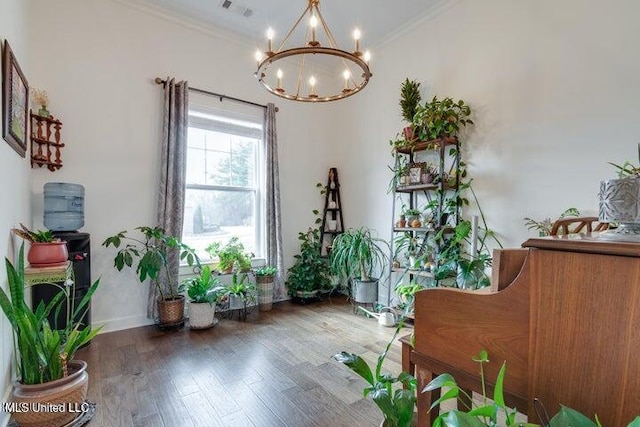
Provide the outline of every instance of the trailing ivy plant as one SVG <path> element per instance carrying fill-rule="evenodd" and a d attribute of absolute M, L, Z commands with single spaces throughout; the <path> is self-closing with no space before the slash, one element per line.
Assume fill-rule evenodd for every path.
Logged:
<path fill-rule="evenodd" d="M 297 292 L 309 292 L 325 290 L 330 288 L 331 284 L 329 266 L 327 260 L 321 256 L 322 243 L 320 239 L 320 232 L 319 227 L 322 222 L 321 214 L 319 210 L 312 210 L 315 217 L 314 223 L 315 227 L 310 227 L 307 231 L 298 233 L 298 239 L 300 243 L 300 253 L 294 256 L 294 265 L 288 269 L 285 283 L 289 295 L 293 297 L 297 297 Z M 321 184 L 316 185 L 320 190 L 321 195 L 326 194 L 327 188 Z"/>
<path fill-rule="evenodd" d="M 474 124 L 470 118 L 471 112 L 471 108 L 462 100 L 455 101 L 449 97 L 440 100 L 435 95 L 431 102 L 427 102 L 424 106 L 419 106 L 413 118 L 412 124 L 414 131 L 418 132 L 419 139 L 424 141 L 431 140 L 443 137 L 455 137 L 463 127 Z"/>
<path fill-rule="evenodd" d="M 473 179 L 467 179 L 466 163 L 461 162 L 458 171 L 458 189 L 446 191 L 443 197 L 444 202 L 443 213 L 455 216 L 462 207 L 471 205 L 466 195 L 467 191 L 471 194 L 475 205 L 480 215 L 481 222 L 478 228 L 477 254 L 469 254 L 466 248 L 472 245 L 471 239 L 472 227 L 470 220 L 461 220 L 454 226 L 453 231 L 445 226 L 446 222 L 442 218 L 440 224 L 444 227 L 434 236 L 439 249 L 434 272 L 436 280 L 441 280 L 451 277 L 456 277 L 456 286 L 473 289 L 489 286 L 490 280 L 485 271 L 492 264 L 492 259 L 489 244 L 491 240 L 501 248 L 503 247 L 493 230 L 488 227 L 485 215 L 472 185 Z M 433 198 L 430 204 L 438 203 Z"/>

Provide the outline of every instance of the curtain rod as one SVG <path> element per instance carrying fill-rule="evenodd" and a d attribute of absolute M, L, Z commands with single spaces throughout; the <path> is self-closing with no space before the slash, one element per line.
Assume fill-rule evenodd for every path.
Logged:
<path fill-rule="evenodd" d="M 221 102 L 224 98 L 225 99 L 258 107 L 265 109 L 268 107 L 265 105 L 237 98 L 209 91 L 196 88 L 188 87 L 189 90 L 197 93 L 219 97 Z M 166 85 L 166 81 L 156 76 L 155 83 L 159 85 Z M 277 113 L 280 109 L 276 106 L 275 110 Z"/>

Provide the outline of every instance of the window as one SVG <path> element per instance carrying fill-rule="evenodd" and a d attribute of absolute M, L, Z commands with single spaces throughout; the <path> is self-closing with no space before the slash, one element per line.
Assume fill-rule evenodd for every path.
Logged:
<path fill-rule="evenodd" d="M 234 111 L 223 111 L 192 104 L 189 111 L 185 208 L 182 241 L 196 250 L 201 259 L 205 261 L 211 258 L 205 249 L 213 242 L 226 243 L 232 236 L 238 236 L 248 252 L 253 252 L 256 257 L 264 257 L 264 171 L 263 119 L 261 110 L 253 115 L 241 114 Z"/>

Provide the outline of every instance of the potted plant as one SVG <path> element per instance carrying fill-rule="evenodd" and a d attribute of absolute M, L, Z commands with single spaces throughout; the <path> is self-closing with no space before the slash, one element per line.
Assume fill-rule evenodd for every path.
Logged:
<path fill-rule="evenodd" d="M 407 141 L 411 141 L 415 139 L 413 128 L 411 124 L 419 106 L 421 100 L 421 96 L 419 91 L 420 87 L 420 83 L 414 80 L 409 80 L 407 77 L 401 85 L 401 94 L 399 103 L 401 108 L 403 119 L 410 125 L 404 129 L 404 134 Z"/>
<path fill-rule="evenodd" d="M 273 266 L 263 266 L 255 270 L 256 281 L 259 292 L 259 311 L 267 311 L 271 310 L 273 298 L 274 280 L 277 273 L 277 268 Z"/>
<path fill-rule="evenodd" d="M 404 254 L 407 259 L 407 268 L 415 270 L 421 269 L 422 254 L 424 250 L 423 245 L 418 243 L 418 239 L 409 232 L 405 232 L 394 239 L 394 243 L 395 249 L 394 253 L 398 254 L 404 251 Z"/>
<path fill-rule="evenodd" d="M 555 221 L 550 218 L 545 218 L 544 220 L 538 221 L 528 217 L 524 217 L 525 225 L 530 230 L 534 230 L 538 232 L 539 236 L 549 236 L 553 227 Z M 566 217 L 570 217 L 574 216 L 576 217 L 580 216 L 579 210 L 575 208 L 569 208 L 562 212 L 558 218 L 558 219 L 562 219 Z"/>
<path fill-rule="evenodd" d="M 256 286 L 248 281 L 247 273 L 233 273 L 232 279 L 232 283 L 226 287 L 226 293 L 229 298 L 229 310 L 239 310 L 239 319 L 244 321 L 247 317 L 248 311 L 248 307 L 256 305 L 257 293 Z"/>
<path fill-rule="evenodd" d="M 378 271 L 381 273 L 387 263 L 389 248 L 387 242 L 382 239 L 373 236 L 372 231 L 365 227 L 359 229 L 349 229 L 335 238 L 330 258 L 330 264 L 331 272 L 342 279 L 351 281 L 354 301 L 358 303 L 374 303 L 377 298 L 377 286 L 378 280 L 371 276 Z"/>
<path fill-rule="evenodd" d="M 413 305 L 415 293 L 425 288 L 424 286 L 418 283 L 412 281 L 411 283 L 405 284 L 400 283 L 395 287 L 395 291 L 400 301 L 401 308 L 405 310 L 406 313 L 413 313 Z"/>
<path fill-rule="evenodd" d="M 471 114 L 471 108 L 462 100 L 455 101 L 448 97 L 441 100 L 434 96 L 431 102 L 427 102 L 424 106 L 419 106 L 413 118 L 412 124 L 414 129 L 418 134 L 420 139 L 424 141 L 447 137 L 456 137 L 460 130 L 465 126 L 474 123 L 469 117 Z"/>
<path fill-rule="evenodd" d="M 186 288 L 187 294 L 189 298 L 189 323 L 190 329 L 206 329 L 215 325 L 215 310 L 216 304 L 226 293 L 226 289 L 220 285 L 219 279 L 213 276 L 210 266 L 203 266 L 200 275 L 184 280 L 181 287 Z"/>
<path fill-rule="evenodd" d="M 61 265 L 67 262 L 68 256 L 68 252 L 66 242 L 58 238 L 54 237 L 51 231 L 47 230 L 32 231 L 20 223 L 21 228 L 13 228 L 12 232 L 31 243 L 27 255 L 27 259 L 32 267 L 45 267 Z"/>
<path fill-rule="evenodd" d="M 342 352 L 332 356 L 336 360 L 344 364 L 368 383 L 363 392 L 365 397 L 370 396 L 374 402 L 383 413 L 384 420 L 380 427 L 409 427 L 413 425 L 414 411 L 416 404 L 416 394 L 417 380 L 411 375 L 403 371 L 396 376 L 382 372 L 383 364 L 389 349 L 403 326 L 403 321 L 400 321 L 395 333 L 383 352 L 378 356 L 376 366 L 373 370 L 362 357 L 353 353 Z"/>
<path fill-rule="evenodd" d="M 422 224 L 419 218 L 422 212 L 419 210 L 415 208 L 411 208 L 404 210 L 404 214 L 408 219 L 408 225 L 413 228 L 417 228 L 421 227 Z"/>
<path fill-rule="evenodd" d="M 76 351 L 91 340 L 102 328 L 82 327 L 77 319 L 81 319 L 86 311 L 88 302 L 98 287 L 99 281 L 94 282 L 77 306 L 74 305 L 75 286 L 65 283 L 60 290 L 46 306 L 42 301 L 33 311 L 25 301 L 24 256 L 24 248 L 20 247 L 18 261 L 15 267 L 9 260 L 5 258 L 9 295 L 0 287 L 0 305 L 12 328 L 14 347 L 14 358 L 18 380 L 13 384 L 12 399 L 17 408 L 38 408 L 42 405 L 55 405 L 64 409 L 60 412 L 34 410 L 13 412 L 13 417 L 21 426 L 64 425 L 71 423 L 78 414 L 71 409 L 78 408 L 84 403 L 88 386 L 88 375 L 86 371 L 86 362 L 74 360 Z M 60 330 L 52 329 L 47 319 L 50 312 L 59 312 L 64 305 L 67 309 L 67 321 L 65 329 Z"/>
<path fill-rule="evenodd" d="M 606 232 L 607 237 L 619 238 L 622 235 L 635 235 L 640 234 L 640 200 L 637 199 L 640 192 L 640 167 L 633 164 L 626 160 L 621 166 L 614 163 L 609 163 L 617 169 L 618 173 L 618 179 L 606 180 L 601 181 L 600 185 L 599 200 L 599 220 L 602 222 L 613 223 L 617 223 L 618 227 Z M 640 162 L 640 144 L 638 144 L 638 157 Z"/>
<path fill-rule="evenodd" d="M 503 390 L 503 385 L 506 372 L 506 360 L 502 365 L 495 381 L 494 392 L 491 403 L 486 393 L 487 386 L 484 374 L 484 364 L 489 362 L 487 350 L 481 350 L 478 355 L 473 356 L 472 360 L 479 363 L 481 383 L 483 392 L 480 400 L 473 399 L 465 388 L 460 387 L 453 376 L 447 373 L 442 374 L 430 381 L 421 392 L 432 391 L 442 389 L 440 396 L 431 406 L 430 410 L 439 406 L 444 402 L 453 400 L 457 401 L 457 409 L 441 412 L 431 425 L 458 426 L 490 426 L 495 427 L 500 425 L 509 426 L 537 427 L 539 424 L 516 422 L 516 409 L 506 407 Z M 543 424 L 547 427 L 601 427 L 596 417 L 596 423 L 576 410 L 561 405 L 560 411 L 549 420 L 545 409 L 541 413 L 548 418 Z M 640 417 L 636 417 L 627 427 L 640 427 Z M 478 401 L 484 402 L 482 406 L 476 405 Z M 501 418 L 504 424 L 498 424 Z"/>
<path fill-rule="evenodd" d="M 294 256 L 295 261 L 292 267 L 288 269 L 287 274 L 286 284 L 289 296 L 302 300 L 316 298 L 319 291 L 330 288 L 329 268 L 326 261 L 321 255 L 321 244 L 318 229 L 309 228 L 306 232 L 299 232 L 298 239 L 300 243 L 300 253 Z M 331 249 L 331 256 L 333 256 L 335 245 Z"/>
<path fill-rule="evenodd" d="M 181 260 L 186 262 L 189 266 L 200 265 L 199 260 L 193 249 L 181 242 L 175 237 L 166 235 L 163 229 L 159 227 L 140 226 L 135 228 L 142 236 L 136 237 L 131 237 L 126 230 L 106 239 L 101 245 L 107 247 L 112 246 L 118 250 L 114 259 L 114 265 L 118 271 L 122 271 L 125 267 L 134 268 L 141 284 L 149 279 L 152 285 L 156 287 L 159 296 L 157 301 L 159 316 L 159 323 L 161 327 L 175 326 L 183 324 L 184 314 L 185 297 L 178 292 L 178 284 L 169 279 L 169 251 L 177 251 Z"/>
<path fill-rule="evenodd" d="M 246 252 L 244 246 L 237 236 L 233 236 L 223 247 L 218 241 L 211 244 L 205 249 L 211 256 L 213 258 L 217 257 L 219 261 L 217 266 L 217 270 L 224 274 L 231 274 L 235 269 L 241 272 L 249 272 L 251 268 L 251 258 L 253 258 L 253 254 Z"/>

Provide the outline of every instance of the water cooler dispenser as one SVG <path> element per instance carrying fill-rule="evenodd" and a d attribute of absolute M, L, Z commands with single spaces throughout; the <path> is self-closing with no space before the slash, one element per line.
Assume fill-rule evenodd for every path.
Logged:
<path fill-rule="evenodd" d="M 72 264 L 74 278 L 75 282 L 74 307 L 78 305 L 89 289 L 91 285 L 90 254 L 90 237 L 89 233 L 74 231 L 84 226 L 84 187 L 78 184 L 60 183 L 46 183 L 44 189 L 45 206 L 44 213 L 44 223 L 46 228 L 52 231 L 54 235 L 67 243 L 69 258 Z M 58 293 L 59 287 L 45 284 L 39 284 L 32 287 L 32 301 L 34 308 L 41 301 L 48 302 Z M 55 313 L 49 313 L 49 323 L 63 329 L 66 325 L 66 306 L 64 306 L 59 314 L 59 318 L 55 320 Z M 84 327 L 91 324 L 90 302 L 86 308 L 86 312 L 80 321 Z"/>

